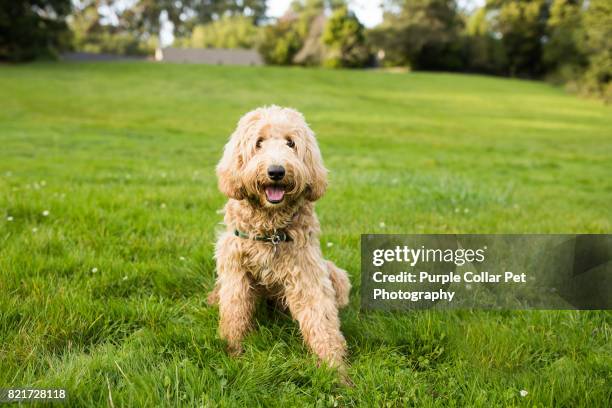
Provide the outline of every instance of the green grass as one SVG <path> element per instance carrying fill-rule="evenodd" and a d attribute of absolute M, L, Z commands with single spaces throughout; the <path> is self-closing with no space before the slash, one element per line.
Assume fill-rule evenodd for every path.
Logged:
<path fill-rule="evenodd" d="M 70 395 L 67 406 L 109 405 L 111 395 L 114 406 L 203 405 L 240 406 L 520 406 L 591 407 L 608 405 L 612 397 L 611 312 L 542 311 L 506 312 L 472 311 L 363 314 L 359 312 L 359 242 L 361 233 L 603 233 L 612 232 L 612 109 L 593 101 L 581 100 L 542 83 L 464 75 L 199 66 L 120 63 L 112 64 L 41 64 L 0 67 L 0 386 L 65 387 Z M 214 280 L 213 243 L 224 199 L 217 190 L 213 169 L 224 143 L 241 114 L 257 106 L 272 103 L 293 106 L 303 112 L 318 136 L 331 177 L 331 187 L 317 207 L 323 230 L 322 242 L 325 255 L 349 271 L 354 286 L 349 309 L 342 312 L 342 327 L 349 345 L 353 388 L 340 387 L 333 372 L 320 367 L 303 345 L 296 325 L 289 317 L 261 307 L 257 314 L 257 328 L 247 339 L 244 357 L 230 359 L 216 334 L 218 310 L 206 306 L 205 297 Z"/>

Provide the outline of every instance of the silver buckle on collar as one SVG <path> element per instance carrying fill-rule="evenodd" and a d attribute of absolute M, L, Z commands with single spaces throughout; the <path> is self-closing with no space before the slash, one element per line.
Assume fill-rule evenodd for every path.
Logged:
<path fill-rule="evenodd" d="M 270 242 L 274 245 L 276 246 L 278 244 L 283 240 L 283 238 L 278 232 L 274 231 L 274 233 L 270 238 Z"/>

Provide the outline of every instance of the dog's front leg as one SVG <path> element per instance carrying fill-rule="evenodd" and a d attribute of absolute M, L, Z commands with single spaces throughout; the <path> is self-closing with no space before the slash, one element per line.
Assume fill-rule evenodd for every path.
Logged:
<path fill-rule="evenodd" d="M 291 283 L 286 285 L 286 300 L 292 315 L 298 322 L 305 342 L 314 353 L 331 366 L 340 368 L 344 367 L 344 358 L 346 351 L 346 342 L 340 330 L 340 324 L 334 290 L 331 281 L 323 269 L 323 265 L 312 264 L 301 266 L 308 269 L 297 272 L 294 276 Z"/>
<path fill-rule="evenodd" d="M 241 342 L 245 335 L 251 327 L 251 321 L 255 307 L 256 296 L 251 284 L 250 280 L 245 272 L 239 267 L 221 263 L 219 268 L 218 291 L 218 296 L 220 320 L 219 327 L 220 336 L 227 341 L 230 354 L 236 355 L 241 353 L 242 349 Z"/>

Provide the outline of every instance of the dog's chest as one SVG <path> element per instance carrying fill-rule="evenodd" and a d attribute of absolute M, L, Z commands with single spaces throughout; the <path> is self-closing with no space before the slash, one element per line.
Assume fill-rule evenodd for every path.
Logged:
<path fill-rule="evenodd" d="M 243 263 L 245 268 L 256 281 L 266 286 L 272 286 L 280 284 L 286 279 L 287 273 L 291 268 L 292 258 L 289 244 L 281 243 L 275 246 L 267 243 L 255 243 L 257 244 L 245 246 L 242 256 Z"/>

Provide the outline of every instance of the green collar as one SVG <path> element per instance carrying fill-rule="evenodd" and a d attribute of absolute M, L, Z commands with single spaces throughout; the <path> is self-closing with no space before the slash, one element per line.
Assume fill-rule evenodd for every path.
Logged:
<path fill-rule="evenodd" d="M 268 235 L 252 236 L 244 232 L 242 232 L 235 228 L 234 234 L 235 236 L 247 239 L 252 239 L 258 241 L 269 242 L 275 245 L 281 242 L 288 242 L 292 241 L 291 237 L 283 230 L 276 230 L 271 234 Z"/>

